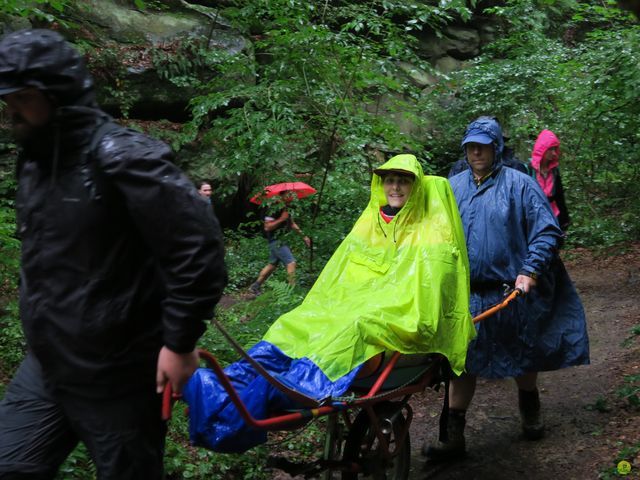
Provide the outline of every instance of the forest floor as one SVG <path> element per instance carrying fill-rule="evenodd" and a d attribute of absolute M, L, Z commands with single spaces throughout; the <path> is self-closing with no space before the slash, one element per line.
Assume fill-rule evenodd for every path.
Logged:
<path fill-rule="evenodd" d="M 412 425 L 412 466 L 411 479 L 465 480 L 540 479 L 585 479 L 614 478 L 618 461 L 624 459 L 633 467 L 627 478 L 640 480 L 640 409 L 621 396 L 625 386 L 640 395 L 640 335 L 631 335 L 632 328 L 640 324 L 640 245 L 635 245 L 624 255 L 596 258 L 587 251 L 573 251 L 565 263 L 581 297 L 586 311 L 590 340 L 591 365 L 540 374 L 539 384 L 542 406 L 548 433 L 542 441 L 533 442 L 522 439 L 517 402 L 517 391 L 512 380 L 480 381 L 467 418 L 466 434 L 468 454 L 466 458 L 451 465 L 429 465 L 419 453 L 422 442 L 435 440 L 439 415 L 442 405 L 442 394 L 429 390 L 413 401 L 415 415 Z M 634 383 L 623 381 L 633 376 Z"/>
<path fill-rule="evenodd" d="M 465 458 L 451 464 L 429 464 L 420 453 L 423 442 L 436 440 L 439 416 L 442 406 L 442 393 L 428 390 L 412 399 L 414 417 L 411 427 L 411 465 L 410 480 L 452 480 L 456 479 L 477 480 L 527 479 L 532 480 L 622 478 L 615 472 L 619 460 L 628 461 L 632 469 L 624 478 L 640 480 L 640 409 L 621 396 L 625 387 L 640 397 L 640 334 L 632 335 L 632 327 L 640 325 L 640 244 L 636 244 L 623 254 L 596 257 L 586 250 L 573 250 L 570 255 L 565 255 L 565 263 L 581 297 L 587 314 L 590 341 L 591 365 L 540 374 L 539 381 L 542 407 L 547 429 L 545 438 L 535 443 L 522 438 L 517 403 L 517 391 L 512 380 L 488 381 L 480 379 L 472 405 L 467 415 L 466 437 L 468 454 Z M 280 480 L 292 477 L 274 471 L 274 478 Z"/>

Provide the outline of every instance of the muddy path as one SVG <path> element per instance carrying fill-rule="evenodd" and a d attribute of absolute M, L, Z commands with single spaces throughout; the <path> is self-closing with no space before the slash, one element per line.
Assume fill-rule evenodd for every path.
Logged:
<path fill-rule="evenodd" d="M 640 442 L 640 410 L 631 408 L 628 402 L 618 395 L 625 375 L 640 375 L 640 341 L 637 336 L 623 345 L 633 326 L 640 324 L 640 301 L 637 296 L 640 285 L 640 245 L 635 245 L 628 253 L 614 257 L 596 259 L 587 251 L 575 251 L 565 262 L 584 304 L 587 315 L 591 350 L 591 365 L 540 374 L 541 401 L 548 433 L 540 442 L 528 442 L 521 437 L 516 388 L 512 380 L 479 381 L 475 397 L 467 416 L 466 434 L 468 453 L 466 458 L 449 465 L 433 465 L 426 463 L 420 452 L 422 442 L 436 439 L 438 418 L 442 404 L 442 394 L 429 390 L 412 401 L 415 416 L 412 426 L 412 462 L 411 479 L 465 480 L 537 479 L 598 479 L 600 474 L 615 467 L 617 454 L 626 447 L 638 446 Z M 633 466 L 626 478 L 640 479 L 640 456 L 636 453 L 625 459 Z"/>
<path fill-rule="evenodd" d="M 517 402 L 517 391 L 513 380 L 479 380 L 475 396 L 467 417 L 466 435 L 468 455 L 455 463 L 430 465 L 420 453 L 423 442 L 436 440 L 443 393 L 429 390 L 412 398 L 414 417 L 410 432 L 412 445 L 410 480 L 514 480 L 579 480 L 623 478 L 614 473 L 619 453 L 626 448 L 633 450 L 633 454 L 622 457 L 631 464 L 632 470 L 624 478 L 640 480 L 640 408 L 634 408 L 618 394 L 626 375 L 640 376 L 640 335 L 632 335 L 631 328 L 640 324 L 640 242 L 621 255 L 596 257 L 588 251 L 576 250 L 565 256 L 565 263 L 581 297 L 586 311 L 589 330 L 591 365 L 540 374 L 539 381 L 542 407 L 547 429 L 545 438 L 535 443 L 522 438 Z M 303 476 L 292 477 L 274 469 L 272 478 L 276 480 L 303 480 Z"/>

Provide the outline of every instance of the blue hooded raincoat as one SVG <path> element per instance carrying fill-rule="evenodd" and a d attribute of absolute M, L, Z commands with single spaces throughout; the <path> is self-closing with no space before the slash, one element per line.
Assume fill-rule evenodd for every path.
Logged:
<path fill-rule="evenodd" d="M 506 309 L 477 325 L 477 337 L 469 344 L 466 366 L 468 373 L 487 378 L 502 378 L 519 376 L 526 373 L 552 370 L 589 363 L 589 350 L 585 316 L 581 302 L 570 278 L 557 254 L 557 249 L 562 233 L 548 202 L 535 180 L 518 171 L 502 166 L 501 157 L 503 146 L 502 133 L 499 125 L 490 118 L 470 123 L 465 134 L 465 139 L 478 134 L 491 136 L 496 154 L 493 173 L 477 187 L 471 169 L 454 176 L 450 180 L 461 216 L 466 239 L 470 265 L 471 289 L 470 309 L 473 317 L 500 301 L 503 295 L 503 284 L 513 285 L 518 274 L 537 275 L 537 287 Z"/>

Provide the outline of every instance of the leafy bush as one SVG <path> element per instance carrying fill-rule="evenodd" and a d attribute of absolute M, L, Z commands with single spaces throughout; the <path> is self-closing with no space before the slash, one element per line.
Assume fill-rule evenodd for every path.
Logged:
<path fill-rule="evenodd" d="M 25 345 L 18 314 L 18 307 L 16 297 L 17 282 L 19 269 L 19 242 L 15 237 L 15 214 L 12 209 L 0 205 L 0 384 L 5 379 L 10 377 L 24 355 Z"/>
<path fill-rule="evenodd" d="M 416 38 L 410 34 L 426 26 L 440 27 L 456 15 L 468 17 L 470 12 L 463 1 L 452 1 L 436 7 L 419 2 L 383 1 L 338 4 L 321 1 L 263 1 L 236 2 L 220 12 L 237 30 L 253 40 L 252 48 L 233 56 L 218 59 L 212 79 L 191 102 L 193 137 L 212 149 L 212 154 L 189 167 L 195 171 L 209 170 L 217 172 L 226 185 L 235 185 L 242 179 L 254 192 L 267 184 L 288 181 L 300 174 L 319 187 L 312 218 L 320 258 L 328 258 L 321 232 L 337 223 L 333 245 L 354 220 L 354 214 L 345 223 L 338 210 L 345 199 L 343 190 L 330 188 L 336 177 L 346 175 L 340 183 L 350 191 L 368 184 L 377 152 L 413 152 L 425 158 L 421 140 L 422 113 L 415 101 L 421 89 L 397 68 L 397 63 L 402 61 L 431 72 L 431 66 L 416 54 Z M 228 78 L 244 79 L 230 85 Z"/>
<path fill-rule="evenodd" d="M 6 14 L 14 16 L 26 17 L 30 17 L 49 22 L 60 21 L 60 19 L 57 15 L 61 14 L 70 2 L 67 0 L 4 0 L 0 5 L 0 14 Z"/>
<path fill-rule="evenodd" d="M 624 380 L 624 384 L 617 392 L 619 397 L 623 398 L 627 401 L 629 405 L 635 408 L 640 408 L 640 375 L 625 375 Z"/>
<path fill-rule="evenodd" d="M 96 470 L 91 460 L 88 452 L 86 448 L 83 444 L 79 444 L 65 461 L 55 478 L 58 480 L 94 480 L 96 477 Z"/>
<path fill-rule="evenodd" d="M 428 147 L 441 162 L 437 167 L 446 172 L 447 164 L 459 156 L 459 141 L 467 123 L 481 114 L 497 116 L 510 137 L 510 144 L 521 159 L 528 159 L 537 135 L 544 127 L 552 130 L 560 137 L 562 177 L 573 222 L 569 232 L 569 245 L 605 247 L 640 237 L 640 203 L 635 200 L 640 194 L 640 166 L 636 160 L 640 126 L 640 103 L 636 100 L 640 86 L 640 26 L 628 24 L 625 15 L 614 9 L 587 8 L 587 4 L 558 4 L 555 10 L 538 9 L 531 11 L 535 4 L 525 0 L 512 0 L 502 7 L 489 10 L 505 17 L 505 29 L 493 45 L 465 70 L 455 73 L 422 98 L 424 109 L 433 118 L 432 134 Z M 581 43 L 577 44 L 557 32 L 574 32 L 581 30 Z"/>
<path fill-rule="evenodd" d="M 0 318 L 0 383 L 10 378 L 16 370 L 24 355 L 26 349 L 26 345 L 18 315 L 18 310 L 17 301 L 11 300 L 3 306 Z"/>

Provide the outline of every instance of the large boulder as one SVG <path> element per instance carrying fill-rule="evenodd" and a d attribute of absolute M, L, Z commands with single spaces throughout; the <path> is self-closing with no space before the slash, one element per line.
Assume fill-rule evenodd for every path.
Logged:
<path fill-rule="evenodd" d="M 146 119 L 166 118 L 181 122 L 188 118 L 187 106 L 191 98 L 201 92 L 197 85 L 205 85 L 215 70 L 204 64 L 207 50 L 236 55 L 251 49 L 251 42 L 231 28 L 228 22 L 215 9 L 182 1 L 172 2 L 175 6 L 160 10 L 154 10 L 150 7 L 144 11 L 137 10 L 131 1 L 123 4 L 115 0 L 78 0 L 74 6 L 74 14 L 82 19 L 82 35 L 95 47 L 87 49 L 89 64 L 96 77 L 101 105 L 111 113 Z M 251 82 L 253 78 L 241 79 Z"/>
<path fill-rule="evenodd" d="M 221 29 L 226 30 L 230 29 L 228 22 L 218 14 L 217 9 L 200 6 L 194 6 L 185 1 L 177 3 L 175 7 L 157 10 L 153 10 L 150 5 L 145 11 L 138 10 L 132 2 L 121 3 L 115 0 L 79 0 L 75 2 L 74 9 L 82 19 L 88 29 L 101 32 L 99 34 L 121 43 L 154 44 L 171 41 L 177 37 L 192 36 L 210 36 L 213 31 Z M 243 43 L 239 38 L 236 45 Z"/>
<path fill-rule="evenodd" d="M 426 32 L 419 37 L 419 47 L 422 57 L 434 63 L 440 58 L 445 56 L 449 56 L 458 60 L 467 60 L 479 55 L 481 44 L 479 31 L 473 26 L 468 27 L 452 26 L 448 26 L 443 31 L 441 35 L 437 35 L 433 32 Z"/>

